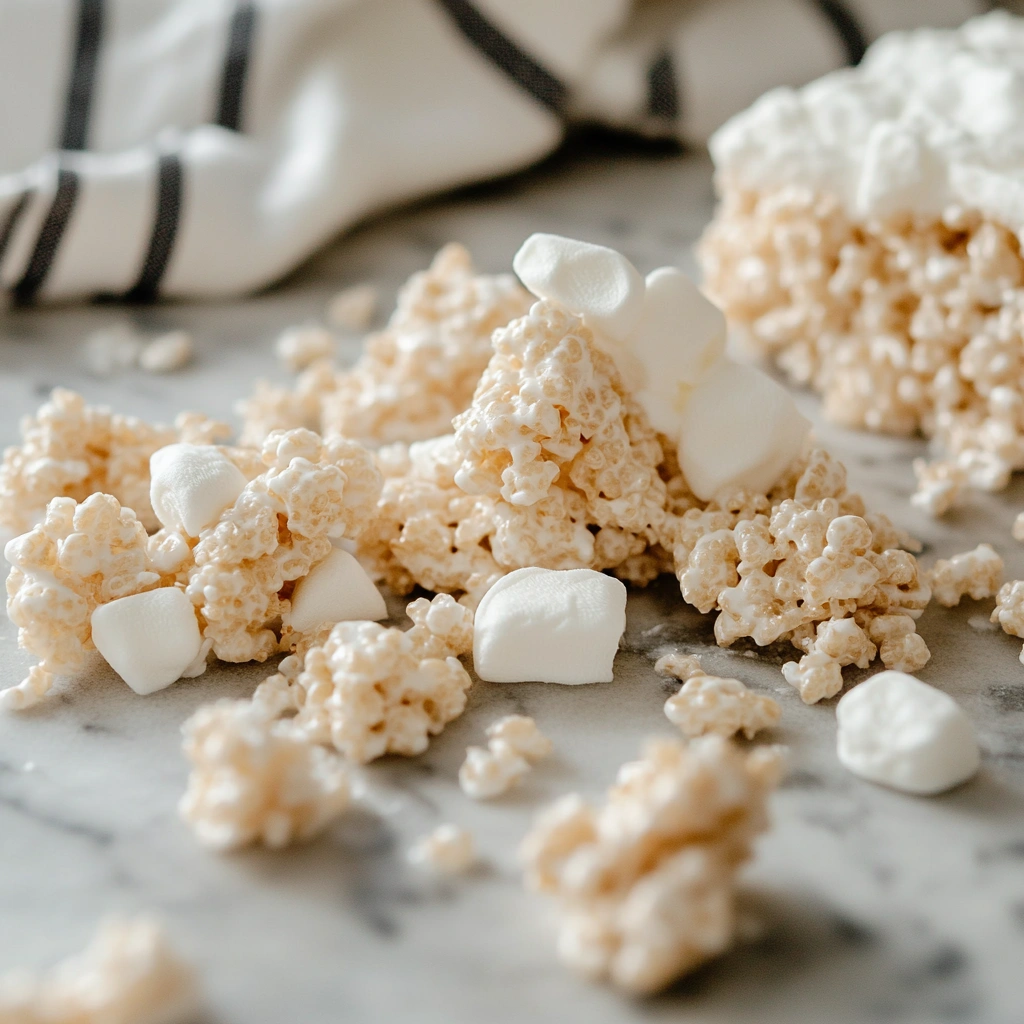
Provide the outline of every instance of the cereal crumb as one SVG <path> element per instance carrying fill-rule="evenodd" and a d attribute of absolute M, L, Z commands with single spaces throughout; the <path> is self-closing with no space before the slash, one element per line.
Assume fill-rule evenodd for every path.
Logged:
<path fill-rule="evenodd" d="M 953 607 L 959 604 L 963 596 L 967 595 L 976 600 L 994 596 L 1000 587 L 1004 569 L 1004 562 L 989 544 L 983 543 L 971 551 L 959 553 L 946 560 L 938 560 L 927 574 L 934 598 L 944 607 Z"/>
<path fill-rule="evenodd" d="M 1013 538 L 1024 543 L 1024 512 L 1017 515 L 1014 521 L 1011 531 Z"/>
<path fill-rule="evenodd" d="M 278 338 L 275 344 L 275 354 L 284 366 L 292 372 L 298 372 L 305 369 L 317 361 L 333 359 L 336 351 L 336 339 L 330 331 L 314 325 L 287 328 Z"/>
<path fill-rule="evenodd" d="M 326 311 L 327 322 L 334 327 L 351 332 L 365 331 L 371 324 L 379 303 L 379 291 L 375 285 L 367 282 L 347 287 L 339 291 L 329 300 Z"/>
<path fill-rule="evenodd" d="M 83 346 L 86 367 L 92 375 L 105 378 L 135 367 L 139 361 L 143 346 L 143 342 L 139 334 L 126 324 L 115 324 L 92 332 L 86 337 Z"/>
<path fill-rule="evenodd" d="M 487 727 L 488 748 L 474 746 L 468 747 L 465 760 L 459 771 L 459 783 L 464 793 L 475 799 L 489 799 L 503 794 L 518 783 L 528 772 L 532 763 L 549 755 L 552 749 L 551 741 L 543 735 L 532 718 L 518 715 L 511 715 L 498 720 Z"/>
<path fill-rule="evenodd" d="M 192 361 L 194 354 L 194 343 L 191 335 L 185 331 L 179 330 L 161 335 L 145 345 L 139 356 L 139 364 L 142 369 L 151 373 L 164 373 L 173 372 L 183 368 Z"/>
<path fill-rule="evenodd" d="M 475 844 L 472 834 L 467 830 L 453 824 L 443 824 L 435 828 L 432 832 L 416 841 L 408 851 L 408 859 L 410 863 L 439 875 L 452 876 L 466 873 L 473 867 L 477 859 Z"/>

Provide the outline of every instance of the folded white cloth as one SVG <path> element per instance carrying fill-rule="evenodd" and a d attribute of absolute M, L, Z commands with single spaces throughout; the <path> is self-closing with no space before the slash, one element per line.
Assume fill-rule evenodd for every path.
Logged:
<path fill-rule="evenodd" d="M 249 291 L 274 281 L 346 226 L 387 205 L 526 167 L 558 146 L 570 124 L 590 122 L 696 143 L 771 85 L 802 83 L 860 55 L 870 39 L 895 27 L 956 24 L 978 11 L 978 0 L 532 0 L 0 0 L 0 286 L 18 303 L 102 295 L 148 300 L 160 296 L 210 296 Z"/>

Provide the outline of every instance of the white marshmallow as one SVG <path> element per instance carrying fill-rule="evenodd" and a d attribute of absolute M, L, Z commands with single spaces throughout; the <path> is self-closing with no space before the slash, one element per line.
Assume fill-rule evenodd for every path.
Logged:
<path fill-rule="evenodd" d="M 630 334 L 641 316 L 645 287 L 643 277 L 626 258 L 613 249 L 551 234 L 535 233 L 526 239 L 513 259 L 513 268 L 526 287 L 536 296 L 554 301 L 583 318 L 588 327 L 620 342 Z"/>
<path fill-rule="evenodd" d="M 157 450 L 150 459 L 150 499 L 156 516 L 164 527 L 197 538 L 201 531 L 215 522 L 223 511 L 232 505 L 247 483 L 245 475 L 216 447 L 176 443 Z"/>
<path fill-rule="evenodd" d="M 682 409 L 692 387 L 702 381 L 726 349 L 726 321 L 723 312 L 706 298 L 686 274 L 674 267 L 662 267 L 648 274 L 641 318 L 625 346 L 644 368 L 644 383 L 637 395 L 656 429 L 672 437 L 678 433 Z"/>
<path fill-rule="evenodd" d="M 198 659 L 203 643 L 194 606 L 182 590 L 170 587 L 121 598 L 96 608 L 91 617 L 92 639 L 98 651 L 125 682 L 138 694 L 146 695 L 166 687 L 178 680 Z"/>
<path fill-rule="evenodd" d="M 535 681 L 575 685 L 613 680 L 613 661 L 625 626 L 626 587 L 618 579 L 590 569 L 558 570 L 530 567 L 513 571 L 494 584 L 481 601 L 476 612 L 474 630 L 474 667 L 479 678 L 492 682 L 514 682 Z"/>
<path fill-rule="evenodd" d="M 770 377 L 753 367 L 722 358 L 715 365 L 704 380 L 693 389 L 682 410 L 678 446 L 679 464 L 693 493 L 702 500 L 709 500 L 726 488 L 744 487 L 764 493 L 775 483 L 788 464 L 800 454 L 810 425 L 798 410 L 790 393 Z"/>
<path fill-rule="evenodd" d="M 342 547 L 335 547 L 328 556 L 312 568 L 308 575 L 297 582 L 292 593 L 290 609 L 283 618 L 283 623 L 298 632 L 307 632 L 320 625 L 352 620 L 380 620 L 389 617 L 384 598 L 356 559 Z"/>
<path fill-rule="evenodd" d="M 980 757 L 973 725 L 958 704 L 946 694 L 904 673 L 890 670 L 881 672 L 852 689 L 839 702 L 836 709 L 838 728 L 837 752 L 840 762 L 855 775 L 910 793 L 928 795 L 940 793 L 970 778 L 979 769 Z"/>

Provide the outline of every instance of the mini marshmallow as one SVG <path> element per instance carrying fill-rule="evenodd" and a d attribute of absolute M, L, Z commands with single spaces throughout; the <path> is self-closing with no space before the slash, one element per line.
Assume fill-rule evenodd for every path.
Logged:
<path fill-rule="evenodd" d="M 304 577 L 297 582 L 292 593 L 290 610 L 283 618 L 284 624 L 297 632 L 307 632 L 320 625 L 353 620 L 379 621 L 388 617 L 384 598 L 356 559 L 347 551 L 337 546 Z"/>
<path fill-rule="evenodd" d="M 150 500 L 156 516 L 164 527 L 191 537 L 198 537 L 203 529 L 213 524 L 224 510 L 232 505 L 248 481 L 239 469 L 217 447 L 176 443 L 157 450 L 150 459 Z"/>
<path fill-rule="evenodd" d="M 91 617 L 92 640 L 99 652 L 119 676 L 138 694 L 147 695 L 170 685 L 183 676 L 198 659 L 203 643 L 194 606 L 182 590 L 169 587 L 121 598 L 96 608 Z"/>
<path fill-rule="evenodd" d="M 537 681 L 573 685 L 613 680 L 613 662 L 625 625 L 626 588 L 618 579 L 590 569 L 558 570 L 527 566 L 498 579 L 481 601 L 476 612 L 474 638 L 474 667 L 479 678 L 492 682 Z"/>
<path fill-rule="evenodd" d="M 838 741 L 837 746 L 839 760 L 850 771 L 863 778 L 914 794 L 929 795 L 940 793 L 970 778 L 979 769 L 980 757 L 974 727 L 959 705 L 948 695 L 902 672 L 889 670 L 879 673 L 848 692 L 837 704 Z"/>
<path fill-rule="evenodd" d="M 726 489 L 746 488 L 756 493 L 765 493 L 775 484 L 783 471 L 801 452 L 810 424 L 798 410 L 792 396 L 772 378 L 753 367 L 722 358 L 715 365 L 705 380 L 693 389 L 682 411 L 678 447 L 679 464 L 693 493 L 702 500 L 709 500 Z"/>
<path fill-rule="evenodd" d="M 630 334 L 641 316 L 645 289 L 644 279 L 630 261 L 613 249 L 551 234 L 535 233 L 524 242 L 513 259 L 513 268 L 526 287 L 536 296 L 552 300 L 583 318 L 588 327 L 620 342 Z"/>

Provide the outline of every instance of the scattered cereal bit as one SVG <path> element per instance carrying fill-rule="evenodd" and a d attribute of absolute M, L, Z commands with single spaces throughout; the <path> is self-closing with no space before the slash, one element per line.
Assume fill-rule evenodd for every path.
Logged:
<path fill-rule="evenodd" d="M 86 366 L 90 373 L 98 377 L 108 377 L 135 367 L 139 361 L 143 345 L 142 339 L 132 328 L 125 324 L 116 324 L 92 332 L 83 342 L 83 350 Z"/>
<path fill-rule="evenodd" d="M 668 678 L 674 678 L 684 682 L 694 675 L 702 672 L 700 659 L 694 655 L 684 655 L 680 652 L 670 652 L 658 658 L 654 667 L 656 674 Z"/>
<path fill-rule="evenodd" d="M 470 746 L 459 772 L 459 784 L 464 793 L 475 799 L 489 799 L 504 794 L 529 772 L 531 763 L 542 759 L 550 754 L 552 747 L 550 740 L 541 733 L 533 719 L 527 716 L 511 715 L 498 720 L 487 728 L 488 748 Z"/>
<path fill-rule="evenodd" d="M 1024 581 L 1015 580 L 1003 584 L 996 596 L 996 605 L 991 615 L 991 622 L 999 624 L 1006 633 L 1019 637 L 1024 637 Z M 1024 664 L 1024 648 L 1019 658 Z"/>
<path fill-rule="evenodd" d="M 159 336 L 146 344 L 139 355 L 138 363 L 144 371 L 154 373 L 168 373 L 182 369 L 191 362 L 194 354 L 194 344 L 191 334 L 182 330 L 176 330 Z"/>
<path fill-rule="evenodd" d="M 902 672 L 884 671 L 859 684 L 840 700 L 836 709 L 839 760 L 850 771 L 862 777 L 909 793 L 928 795 L 944 792 L 971 777 L 979 768 L 980 756 L 974 727 L 961 708 L 950 696 Z"/>
<path fill-rule="evenodd" d="M 1016 517 L 1013 524 L 1011 532 L 1014 539 L 1020 541 L 1024 542 L 1024 513 L 1019 513 Z"/>
<path fill-rule="evenodd" d="M 447 723 L 463 713 L 472 679 L 458 660 L 472 642 L 472 612 L 458 605 L 446 594 L 429 601 L 420 598 L 407 609 L 415 625 L 407 632 L 370 622 L 341 622 L 334 626 L 324 643 L 307 650 L 304 667 L 289 687 L 296 710 L 295 726 L 312 742 L 330 744 L 354 762 L 365 763 L 390 752 L 412 757 L 425 751 L 431 735 L 439 734 Z"/>
<path fill-rule="evenodd" d="M 911 504 L 934 517 L 939 517 L 958 503 L 963 490 L 967 484 L 967 473 L 957 462 L 947 459 L 937 459 L 929 462 L 923 459 L 914 459 L 913 470 L 917 480 L 917 489 L 911 497 Z"/>
<path fill-rule="evenodd" d="M 410 863 L 439 875 L 450 876 L 464 874 L 476 864 L 477 856 L 473 836 L 469 831 L 452 824 L 442 824 L 413 844 L 408 853 L 408 859 Z"/>
<path fill-rule="evenodd" d="M 330 360 L 335 356 L 337 344 L 334 335 L 326 329 L 313 325 L 305 325 L 286 329 L 275 342 L 275 354 L 285 367 L 293 372 L 300 372 L 319 360 Z"/>
<path fill-rule="evenodd" d="M 486 728 L 486 735 L 492 743 L 501 743 L 506 745 L 516 753 L 533 763 L 549 756 L 553 748 L 552 741 L 541 732 L 533 718 L 521 715 L 510 715 L 499 719 Z"/>
<path fill-rule="evenodd" d="M 350 797 L 349 776 L 343 761 L 334 753 L 310 742 L 291 720 L 274 720 L 266 706 L 248 701 L 222 700 L 200 707 L 183 726 L 184 752 L 193 765 L 186 792 L 179 804 L 180 815 L 193 829 L 200 842 L 215 850 L 230 850 L 258 841 L 274 849 L 313 837 L 348 807 Z"/>
<path fill-rule="evenodd" d="M 976 600 L 994 596 L 1001 585 L 1004 568 L 1003 561 L 990 545 L 982 542 L 974 550 L 957 554 L 946 560 L 938 560 L 927 574 L 934 598 L 944 607 L 955 607 L 965 594 Z"/>
<path fill-rule="evenodd" d="M 557 953 L 566 963 L 594 979 L 606 979 L 623 990 L 638 994 L 655 992 L 730 946 L 736 929 L 734 892 L 737 869 L 749 858 L 754 838 L 767 827 L 766 801 L 782 770 L 779 751 L 765 747 L 746 754 L 719 736 L 707 736 L 687 743 L 677 740 L 649 741 L 641 760 L 622 766 L 602 808 L 594 808 L 575 793 L 561 798 L 539 816 L 520 848 L 529 887 L 554 896 L 562 913 Z"/>
<path fill-rule="evenodd" d="M 706 675 L 701 669 L 699 660 L 692 656 L 684 659 L 669 657 L 660 659 L 654 668 L 662 674 L 674 674 L 681 669 L 685 674 L 683 688 L 666 701 L 664 708 L 666 717 L 689 738 L 711 733 L 728 738 L 741 731 L 750 740 L 760 730 L 777 724 L 781 716 L 781 709 L 776 701 L 769 697 L 753 693 L 739 680 Z"/>
<path fill-rule="evenodd" d="M 555 570 L 531 567 L 516 570 L 498 580 L 487 592 L 477 607 L 474 638 L 474 669 L 481 679 L 493 682 L 515 682 L 532 681 L 567 684 L 581 684 L 613 681 L 613 663 L 626 623 L 626 589 L 620 580 L 589 569 Z"/>
<path fill-rule="evenodd" d="M 159 922 L 146 916 L 129 919 L 110 919 L 103 921 L 88 948 L 43 974 L 21 969 L 0 977 L 0 1019 L 7 1024 L 184 1024 L 198 1009 L 199 996 L 194 974 L 174 953 Z"/>
<path fill-rule="evenodd" d="M 362 283 L 345 288 L 338 292 L 329 300 L 326 311 L 326 319 L 333 327 L 352 332 L 365 331 L 371 324 L 379 303 L 379 293 L 377 287 L 370 283 Z"/>

